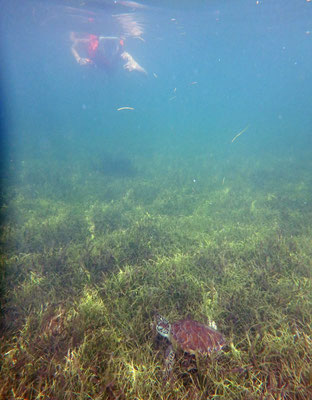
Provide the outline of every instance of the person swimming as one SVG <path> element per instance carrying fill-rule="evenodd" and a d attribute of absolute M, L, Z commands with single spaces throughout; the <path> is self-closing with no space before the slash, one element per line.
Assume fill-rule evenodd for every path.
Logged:
<path fill-rule="evenodd" d="M 79 34 L 75 32 L 70 32 L 70 40 L 72 41 L 71 52 L 78 64 L 83 66 L 86 65 L 93 65 L 105 70 L 114 70 L 122 60 L 126 61 L 123 65 L 123 69 L 130 71 L 137 71 L 146 74 L 145 69 L 137 62 L 134 59 L 129 53 L 124 50 L 124 39 L 122 38 L 111 36 L 99 36 L 92 34 Z"/>

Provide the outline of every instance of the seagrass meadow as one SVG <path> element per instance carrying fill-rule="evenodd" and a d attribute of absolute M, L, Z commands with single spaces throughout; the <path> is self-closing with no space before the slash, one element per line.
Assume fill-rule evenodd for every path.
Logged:
<path fill-rule="evenodd" d="M 237 158 L 234 153 L 226 161 L 202 156 L 173 158 L 166 153 L 147 158 L 141 157 L 119 163 L 125 167 L 113 175 L 114 160 L 106 163 L 104 171 L 84 159 L 63 162 L 52 157 L 30 158 L 11 163 L 4 178 L 1 214 L 1 238 L 3 243 L 1 261 L 1 343 L 0 399 L 94 399 L 144 400 L 153 399 L 225 399 L 306 400 L 312 398 L 312 200 L 311 159 L 307 157 L 281 157 Z M 183 353 L 178 356 L 170 380 L 163 380 L 166 339 L 156 336 L 154 318 L 156 311 L 173 321 L 189 316 L 201 322 L 214 321 L 226 338 L 227 344 L 220 353 L 202 359 L 190 368 Z"/>

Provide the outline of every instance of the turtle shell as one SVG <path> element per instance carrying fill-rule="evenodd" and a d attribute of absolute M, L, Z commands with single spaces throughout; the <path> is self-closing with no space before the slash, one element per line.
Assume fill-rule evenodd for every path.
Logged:
<path fill-rule="evenodd" d="M 221 350 L 225 343 L 225 338 L 221 333 L 207 325 L 198 322 L 190 319 L 182 320 L 176 322 L 171 325 L 171 341 L 174 346 L 180 348 L 184 351 L 191 354 L 199 353 L 203 355 L 206 355 L 212 352 Z"/>

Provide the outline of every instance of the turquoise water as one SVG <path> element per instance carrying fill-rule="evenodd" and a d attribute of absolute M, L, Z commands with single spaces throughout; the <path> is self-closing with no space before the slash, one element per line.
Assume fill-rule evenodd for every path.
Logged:
<path fill-rule="evenodd" d="M 311 147 L 311 25 L 312 9 L 308 1 L 285 2 L 239 1 L 232 5 L 220 1 L 196 2 L 191 6 L 179 3 L 147 2 L 144 9 L 103 2 L 86 2 L 80 7 L 74 2 L 32 2 L 26 5 L 6 4 L 6 11 L 2 17 L 2 87 L 7 138 L 10 144 L 8 154 L 18 163 L 24 158 L 46 158 L 53 154 L 64 159 L 85 157 L 91 159 L 102 152 L 121 153 L 128 157 L 150 159 L 155 153 L 168 154 L 172 157 L 195 156 L 213 153 L 225 161 L 229 155 L 263 157 L 267 154 L 300 157 Z M 129 14 L 142 29 L 140 37 L 126 37 L 125 49 L 147 70 L 147 75 L 123 70 L 121 65 L 110 71 L 77 65 L 70 51 L 69 31 L 92 33 L 99 35 L 124 35 L 123 29 L 117 23 L 108 23 L 116 13 Z M 232 144 L 232 139 L 247 126 L 246 131 Z M 123 106 L 132 107 L 136 110 L 116 111 Z"/>

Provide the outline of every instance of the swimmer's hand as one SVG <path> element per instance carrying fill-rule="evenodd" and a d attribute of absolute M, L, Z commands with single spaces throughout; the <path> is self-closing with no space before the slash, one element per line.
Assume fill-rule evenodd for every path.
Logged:
<path fill-rule="evenodd" d="M 122 59 L 126 60 L 126 62 L 123 67 L 125 69 L 131 72 L 136 70 L 137 71 L 143 73 L 147 75 L 147 73 L 145 69 L 135 61 L 131 55 L 127 52 L 124 51 L 121 55 Z"/>
<path fill-rule="evenodd" d="M 93 63 L 92 60 L 91 60 L 88 58 L 79 58 L 78 62 L 80 66 L 81 65 L 89 65 Z"/>

